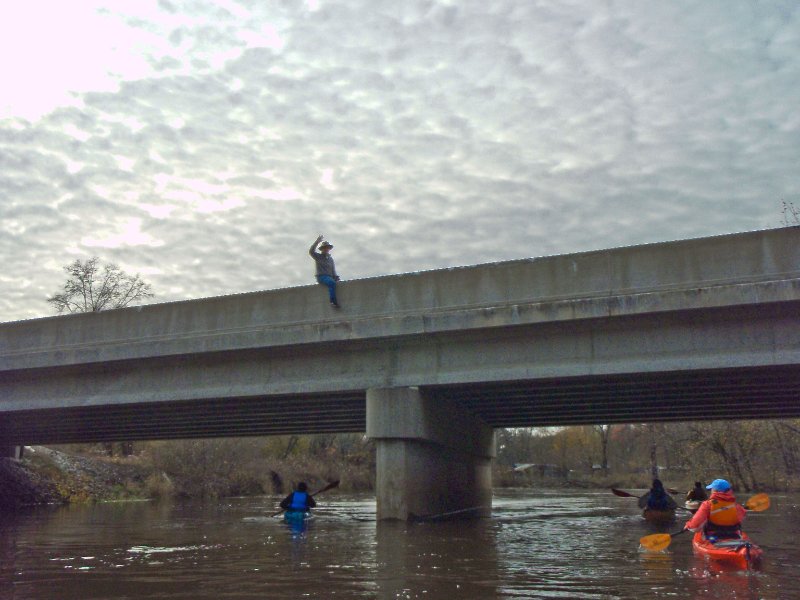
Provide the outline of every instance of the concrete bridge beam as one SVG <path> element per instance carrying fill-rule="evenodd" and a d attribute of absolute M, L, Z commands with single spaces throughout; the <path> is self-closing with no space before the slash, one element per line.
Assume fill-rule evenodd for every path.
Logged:
<path fill-rule="evenodd" d="M 491 509 L 491 461 L 495 454 L 494 432 L 490 426 L 462 409 L 455 401 L 430 399 L 416 387 L 368 389 L 366 414 L 367 436 L 376 441 L 376 495 L 378 520 L 407 520 L 411 515 L 426 516 L 453 513 L 474 516 L 488 516 Z"/>

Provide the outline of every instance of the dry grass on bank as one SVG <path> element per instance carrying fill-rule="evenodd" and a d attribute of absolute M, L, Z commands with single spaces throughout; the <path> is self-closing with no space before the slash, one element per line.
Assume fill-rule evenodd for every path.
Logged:
<path fill-rule="evenodd" d="M 284 457 L 270 448 L 248 440 L 228 440 L 222 439 L 156 443 L 149 445 L 139 458 L 152 471 L 145 484 L 145 492 L 148 497 L 221 497 L 288 493 L 300 481 L 305 481 L 312 491 L 335 480 L 340 480 L 339 488 L 344 491 L 372 491 L 374 484 L 374 453 L 370 445 L 343 456 L 334 452 L 323 452 L 315 454 L 297 452 Z"/>

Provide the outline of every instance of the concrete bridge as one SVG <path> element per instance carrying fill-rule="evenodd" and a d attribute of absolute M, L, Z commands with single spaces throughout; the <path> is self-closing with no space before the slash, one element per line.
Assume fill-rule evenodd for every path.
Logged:
<path fill-rule="evenodd" d="M 706 419 L 800 417 L 800 228 L 795 227 L 351 281 L 340 284 L 341 311 L 330 308 L 322 287 L 310 286 L 0 324 L 0 444 L 6 453 L 21 444 L 329 432 L 365 432 L 376 440 L 378 518 L 396 518 L 490 505 L 494 428 L 504 427 Z"/>

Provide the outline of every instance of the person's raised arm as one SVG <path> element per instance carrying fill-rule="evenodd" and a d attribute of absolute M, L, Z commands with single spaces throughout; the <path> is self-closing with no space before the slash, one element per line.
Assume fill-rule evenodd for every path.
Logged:
<path fill-rule="evenodd" d="M 316 249 L 319 243 L 324 239 L 324 235 L 320 235 L 314 242 L 311 246 L 309 250 L 309 254 L 313 257 L 314 257 L 316 253 Z"/>

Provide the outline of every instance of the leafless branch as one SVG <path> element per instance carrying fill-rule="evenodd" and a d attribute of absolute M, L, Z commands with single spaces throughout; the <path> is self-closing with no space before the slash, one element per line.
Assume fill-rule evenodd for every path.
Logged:
<path fill-rule="evenodd" d="M 93 257 L 85 261 L 77 260 L 63 268 L 69 276 L 61 291 L 46 300 L 53 305 L 59 313 L 96 312 L 108 309 L 126 307 L 136 301 L 154 296 L 150 285 L 144 282 L 138 274 L 130 276 L 113 264 L 106 264 L 101 270 L 99 258 Z"/>

